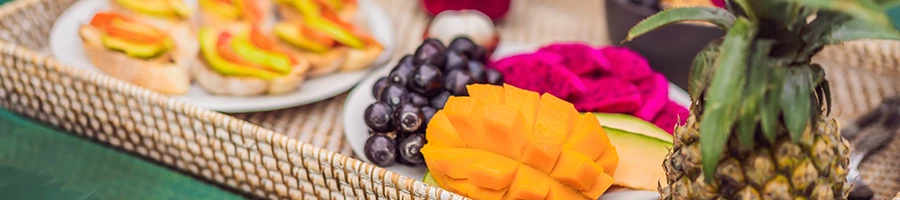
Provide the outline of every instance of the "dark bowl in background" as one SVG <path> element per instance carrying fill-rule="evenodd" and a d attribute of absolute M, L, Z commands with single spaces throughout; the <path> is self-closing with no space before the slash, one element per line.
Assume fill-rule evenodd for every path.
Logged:
<path fill-rule="evenodd" d="M 666 26 L 641 36 L 629 42 L 620 44 L 637 52 L 646 57 L 654 70 L 663 74 L 671 81 L 683 89 L 687 89 L 688 77 L 692 63 L 697 53 L 709 42 L 724 35 L 723 31 L 711 25 L 679 23 Z M 605 0 L 607 22 L 610 42 L 617 45 L 627 36 L 627 32 L 637 23 L 659 11 L 658 7 L 646 5 L 637 2 L 648 2 L 657 0 Z"/>

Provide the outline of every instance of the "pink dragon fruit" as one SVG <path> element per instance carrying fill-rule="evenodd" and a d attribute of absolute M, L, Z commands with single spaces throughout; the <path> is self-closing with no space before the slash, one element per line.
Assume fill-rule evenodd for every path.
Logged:
<path fill-rule="evenodd" d="M 675 127 L 678 126 L 684 125 L 689 115 L 689 111 L 685 108 L 672 101 L 670 101 L 665 104 L 660 112 L 654 118 L 651 122 L 660 128 L 664 130 L 670 134 L 673 134 Z"/>
<path fill-rule="evenodd" d="M 637 87 L 630 83 L 614 77 L 606 77 L 597 79 L 586 79 L 584 80 L 589 92 L 585 93 L 583 97 L 573 102 L 577 110 L 585 112 L 625 113 L 632 113 L 639 109 L 641 105 L 641 94 Z"/>
<path fill-rule="evenodd" d="M 717 7 L 721 8 L 725 8 L 726 5 L 725 0 L 711 0 L 713 4 Z"/>
<path fill-rule="evenodd" d="M 545 53 L 538 52 L 531 54 L 525 54 L 508 57 L 494 63 L 492 67 L 496 69 L 504 75 L 506 83 L 524 89 L 540 93 L 549 93 L 563 99 L 576 99 L 582 96 L 586 90 L 584 83 L 580 80 L 578 76 L 559 64 L 560 56 L 550 53 Z"/>
<path fill-rule="evenodd" d="M 623 79 L 630 82 L 634 82 L 651 76 L 653 72 L 646 59 L 639 54 L 625 47 L 618 47 L 612 46 L 599 49 L 599 50 L 608 60 L 611 65 L 609 70 L 612 75 Z"/>
<path fill-rule="evenodd" d="M 586 44 L 582 43 L 561 43 L 543 47 L 537 51 L 540 52 L 546 52 L 553 53 L 560 56 L 562 59 L 561 64 L 571 71 L 579 76 L 594 75 L 609 71 L 610 67 L 610 63 L 605 56 L 601 52 Z"/>
<path fill-rule="evenodd" d="M 647 121 L 651 121 L 669 100 L 668 93 L 668 81 L 663 74 L 654 73 L 653 75 L 636 83 L 637 88 L 641 92 L 642 102 L 642 107 L 633 114 L 634 116 Z"/>

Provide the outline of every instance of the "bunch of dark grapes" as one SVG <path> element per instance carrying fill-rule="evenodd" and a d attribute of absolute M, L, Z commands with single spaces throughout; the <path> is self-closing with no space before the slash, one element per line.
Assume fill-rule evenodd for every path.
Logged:
<path fill-rule="evenodd" d="M 500 72 L 485 67 L 486 50 L 465 37 L 457 37 L 447 46 L 435 39 L 426 39 L 417 49 L 414 54 L 404 56 L 392 70 L 389 75 L 378 80 L 373 87 L 373 95 L 377 101 L 366 108 L 364 121 L 371 130 L 364 149 L 366 158 L 371 162 L 382 167 L 398 163 L 413 166 L 425 163 L 420 149 L 426 142 L 425 132 L 427 124 L 435 113 L 442 108 L 450 96 L 468 96 L 466 85 L 480 83 L 503 85 L 503 77 Z"/>

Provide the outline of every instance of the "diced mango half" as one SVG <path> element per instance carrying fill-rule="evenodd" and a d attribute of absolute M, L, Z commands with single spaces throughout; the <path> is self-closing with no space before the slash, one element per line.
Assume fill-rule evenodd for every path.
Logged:
<path fill-rule="evenodd" d="M 430 121 L 426 129 L 426 140 L 431 142 L 428 144 L 450 147 L 465 147 L 465 143 L 460 138 L 459 134 L 445 114 L 443 110 L 436 112 Z"/>
<path fill-rule="evenodd" d="M 603 173 L 598 176 L 597 179 L 590 189 L 586 190 L 587 191 L 582 191 L 582 194 L 589 199 L 597 199 L 605 192 L 611 187 L 614 181 L 613 177 L 607 174 Z"/>
<path fill-rule="evenodd" d="M 552 170 L 567 139 L 568 131 L 572 129 L 573 113 L 566 109 L 561 104 L 570 104 L 547 93 L 545 93 L 541 98 L 532 133 L 522 158 L 522 162 L 545 173 L 549 173 Z"/>
<path fill-rule="evenodd" d="M 435 114 L 426 131 L 427 142 L 421 150 L 430 171 L 440 186 L 456 193 L 475 199 L 545 199 L 558 200 L 581 199 L 597 199 L 614 183 L 613 175 L 619 160 L 616 147 L 611 144 L 600 124 L 592 114 L 580 115 L 571 104 L 549 94 L 542 95 L 508 85 L 500 86 L 476 84 L 467 86 L 470 97 L 450 97 L 442 110 Z"/>
<path fill-rule="evenodd" d="M 589 189 L 594 183 L 596 181 L 596 177 L 603 173 L 603 168 L 601 167 L 590 159 L 580 153 L 569 150 L 563 150 L 553 170 L 550 174 L 550 177 L 576 190 L 581 191 Z"/>
<path fill-rule="evenodd" d="M 470 97 L 481 99 L 488 104 L 504 104 L 504 88 L 493 85 L 485 84 L 473 84 L 466 87 Z"/>
<path fill-rule="evenodd" d="M 507 105 L 517 109 L 522 113 L 526 120 L 526 124 L 533 124 L 537 113 L 537 109 L 539 105 L 540 100 L 540 96 L 538 93 L 525 90 L 515 87 L 510 85 L 504 84 L 503 88 L 504 90 L 504 103 Z"/>
<path fill-rule="evenodd" d="M 564 147 L 566 149 L 577 151 L 590 158 L 593 160 L 597 160 L 611 144 L 604 130 L 599 123 L 596 117 L 592 114 L 588 113 L 580 117 L 577 124 L 575 125 L 575 129 L 568 139 Z"/>
<path fill-rule="evenodd" d="M 464 179 L 469 177 L 469 167 L 475 160 L 475 159 L 488 152 L 475 149 L 463 148 L 429 148 L 423 147 L 421 151 L 426 159 L 430 159 L 433 166 L 429 165 L 429 167 L 434 168 L 440 173 L 456 179 Z"/>
<path fill-rule="evenodd" d="M 491 104 L 486 106 L 483 119 L 486 133 L 485 140 L 490 141 L 487 149 L 512 159 L 519 161 L 524 152 L 525 147 L 528 142 L 528 137 L 531 133 L 532 129 L 529 123 L 527 125 L 524 117 L 517 109 L 506 105 L 496 104 Z"/>
<path fill-rule="evenodd" d="M 482 118 L 485 104 L 479 99 L 468 97 L 460 97 L 450 96 L 446 103 L 444 110 L 446 115 L 461 137 L 460 137 L 467 147 L 472 148 L 484 149 L 486 145 L 484 140 L 485 134 Z"/>
<path fill-rule="evenodd" d="M 493 190 L 499 190 L 508 187 L 512 181 L 516 173 L 519 163 L 515 160 L 506 157 L 491 153 L 484 153 L 473 162 L 469 167 L 469 175 L 468 179 L 471 180 L 474 185 Z"/>

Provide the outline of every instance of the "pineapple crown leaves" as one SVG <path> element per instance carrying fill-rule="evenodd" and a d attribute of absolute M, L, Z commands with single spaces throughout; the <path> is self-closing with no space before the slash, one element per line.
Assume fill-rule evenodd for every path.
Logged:
<path fill-rule="evenodd" d="M 707 21 L 727 31 L 722 39 L 712 41 L 695 58 L 691 71 L 689 90 L 693 102 L 692 113 L 698 116 L 700 127 L 700 141 L 704 177 L 713 177 L 722 153 L 731 133 L 735 131 L 740 142 L 739 149 L 753 148 L 755 135 L 760 131 L 768 142 L 773 143 L 781 123 L 796 143 L 807 127 L 816 127 L 817 116 L 830 113 L 831 103 L 830 87 L 821 66 L 811 63 L 811 58 L 826 45 L 864 39 L 881 39 L 900 40 L 900 33 L 895 29 L 886 15 L 887 8 L 900 5 L 900 0 L 727 0 L 726 9 L 710 7 L 683 7 L 668 9 L 647 18 L 633 27 L 623 42 L 627 42 L 641 35 L 667 25 L 684 21 Z"/>

